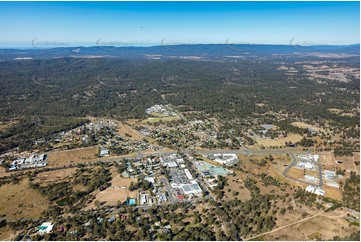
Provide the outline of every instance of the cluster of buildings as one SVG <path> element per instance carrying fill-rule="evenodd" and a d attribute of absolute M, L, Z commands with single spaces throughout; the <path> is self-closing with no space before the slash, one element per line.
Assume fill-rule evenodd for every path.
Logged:
<path fill-rule="evenodd" d="M 318 195 L 323 196 L 325 195 L 325 191 L 321 188 L 316 186 L 310 185 L 308 185 L 305 190 L 308 192 L 314 193 L 314 194 Z"/>
<path fill-rule="evenodd" d="M 184 195 L 193 196 L 202 196 L 202 190 L 199 185 L 185 165 L 184 159 L 180 157 L 176 154 L 172 154 L 172 155 L 161 157 L 161 164 L 167 168 L 169 173 L 170 179 L 170 184 L 175 193 L 176 197 Z"/>
<path fill-rule="evenodd" d="M 11 165 L 9 169 L 9 171 L 11 171 L 19 169 L 36 168 L 40 167 L 44 167 L 47 165 L 46 161 L 46 157 L 48 157 L 44 154 L 37 154 L 35 153 L 26 158 L 19 158 L 14 160 Z"/>
<path fill-rule="evenodd" d="M 323 173 L 323 175 L 325 182 L 326 185 L 331 187 L 338 188 L 339 188 L 339 184 L 337 179 L 337 175 L 335 171 L 328 170 L 324 170 Z"/>
<path fill-rule="evenodd" d="M 158 104 L 146 109 L 145 112 L 150 115 L 155 114 L 159 114 L 167 116 L 176 116 L 176 114 L 169 105 L 158 105 Z"/>
<path fill-rule="evenodd" d="M 135 160 L 127 162 L 127 170 L 122 173 L 122 176 L 126 178 L 133 178 L 144 177 L 146 181 L 147 180 L 151 182 L 155 180 L 155 175 L 156 171 L 160 168 L 161 164 L 160 163 L 160 159 L 157 157 L 150 157 L 146 158 L 136 158 Z"/>
<path fill-rule="evenodd" d="M 315 171 L 317 168 L 319 159 L 319 155 L 315 154 L 315 155 L 308 154 L 306 155 L 301 155 L 297 156 L 297 162 L 295 166 L 297 168 L 305 169 L 307 170 L 311 170 Z"/>
<path fill-rule="evenodd" d="M 237 164 L 239 161 L 238 156 L 234 153 L 229 153 L 225 154 L 213 154 L 207 157 L 210 159 L 214 161 L 223 165 L 229 166 L 230 165 Z"/>
<path fill-rule="evenodd" d="M 318 162 L 319 160 L 319 155 L 317 154 L 307 154 L 305 155 L 299 155 L 298 158 L 300 160 L 303 162 Z"/>
<path fill-rule="evenodd" d="M 153 197 L 148 194 L 144 193 L 140 193 L 139 196 L 139 201 L 140 205 L 144 205 L 148 204 L 149 205 L 153 205 Z"/>

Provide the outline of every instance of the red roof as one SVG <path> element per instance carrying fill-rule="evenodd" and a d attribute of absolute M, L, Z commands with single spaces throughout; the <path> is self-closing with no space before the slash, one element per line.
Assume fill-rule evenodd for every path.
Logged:
<path fill-rule="evenodd" d="M 183 200 L 184 198 L 184 196 L 182 195 L 177 195 L 179 196 L 175 196 L 180 200 Z"/>

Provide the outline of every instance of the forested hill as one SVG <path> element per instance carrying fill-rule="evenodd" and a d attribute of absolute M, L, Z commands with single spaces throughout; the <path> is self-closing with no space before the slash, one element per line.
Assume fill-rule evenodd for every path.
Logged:
<path fill-rule="evenodd" d="M 105 46 L 101 45 L 90 47 L 73 47 L 51 48 L 44 48 L 35 44 L 33 48 L 25 49 L 0 49 L 0 61 L 9 60 L 17 58 L 41 58 L 64 57 L 100 56 L 117 57 L 141 57 L 147 55 L 157 55 L 165 57 L 190 56 L 209 57 L 242 56 L 267 56 L 277 54 L 303 54 L 311 52 L 324 53 L 339 53 L 359 55 L 360 51 L 360 44 L 339 46 L 333 45 L 324 45 L 312 46 L 292 44 L 286 45 L 262 45 L 236 44 L 230 42 L 226 44 L 206 44 L 184 45 L 175 45 L 164 43 L 158 46 L 146 47 L 123 46 L 117 47 Z"/>

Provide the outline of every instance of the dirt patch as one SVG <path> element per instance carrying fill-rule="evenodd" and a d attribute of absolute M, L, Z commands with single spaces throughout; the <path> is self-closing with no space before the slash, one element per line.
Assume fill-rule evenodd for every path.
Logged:
<path fill-rule="evenodd" d="M 113 166 L 111 170 L 112 175 L 111 186 L 105 190 L 103 191 L 97 192 L 95 195 L 95 199 L 85 208 L 88 209 L 96 208 L 95 201 L 99 201 L 102 205 L 114 206 L 121 202 L 121 203 L 125 201 L 128 197 L 131 198 L 136 198 L 137 196 L 137 191 L 129 191 L 129 189 L 128 188 L 131 182 L 137 182 L 136 178 L 122 178 Z"/>
<path fill-rule="evenodd" d="M 4 227 L 0 228 L 0 241 L 7 241 L 14 240 L 17 234 L 16 232 L 7 227 Z"/>
<path fill-rule="evenodd" d="M 105 190 L 97 193 L 94 200 L 85 208 L 88 209 L 96 208 L 95 201 L 99 201 L 102 205 L 115 206 L 119 202 L 125 202 L 128 197 L 132 198 L 136 198 L 138 192 L 134 191 L 130 191 L 126 188 L 116 188 L 110 187 Z"/>
<path fill-rule="evenodd" d="M 44 197 L 38 192 L 34 190 L 29 187 L 29 182 L 27 179 L 23 179 L 20 183 L 15 185 L 11 184 L 5 184 L 0 187 L 0 214 L 4 215 L 8 218 L 39 218 L 41 213 L 48 207 L 48 201 L 46 197 Z"/>

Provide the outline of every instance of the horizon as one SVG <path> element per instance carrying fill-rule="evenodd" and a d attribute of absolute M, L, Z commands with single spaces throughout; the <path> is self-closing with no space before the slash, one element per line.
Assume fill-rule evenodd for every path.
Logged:
<path fill-rule="evenodd" d="M 242 44 L 289 45 L 291 41 L 309 46 L 316 45 L 351 45 L 360 42 L 360 35 L 359 12 L 360 2 L 353 2 L 52 2 L 0 2 L 0 20 L 7 24 L 0 27 L 1 36 L 0 41 L 0 48 L 32 48 L 34 39 L 40 43 L 51 43 L 50 47 L 59 47 L 96 46 L 100 39 L 102 46 L 135 46 L 144 47 L 164 45 L 203 44 Z"/>
<path fill-rule="evenodd" d="M 326 44 L 322 45 L 321 44 L 317 45 L 317 44 L 313 45 L 291 44 L 293 43 L 287 44 L 279 44 L 257 43 L 254 44 L 250 43 L 245 44 L 221 43 L 197 43 L 191 44 L 193 43 L 183 44 L 171 44 L 167 45 L 157 44 L 151 45 L 153 44 L 145 45 L 134 45 L 124 46 L 104 45 L 101 46 L 97 45 L 93 45 L 89 44 L 79 45 L 73 44 L 75 45 L 47 47 L 42 46 L 41 49 L 36 46 L 18 47 L 17 46 L 11 47 L 4 47 L 0 46 L 0 49 L 4 49 L 9 50 L 13 49 L 18 50 L 37 50 L 35 49 L 43 50 L 47 50 L 63 48 L 91 48 L 95 47 L 102 48 L 106 47 L 117 48 L 127 48 L 131 47 L 136 48 L 150 48 L 154 47 L 183 46 L 209 45 L 221 45 L 230 46 L 228 45 L 235 46 L 249 45 L 258 46 L 292 46 L 313 47 L 333 47 L 342 46 L 346 47 L 351 46 L 355 46 L 360 45 L 360 43 L 346 44 L 336 44 L 330 45 Z"/>

